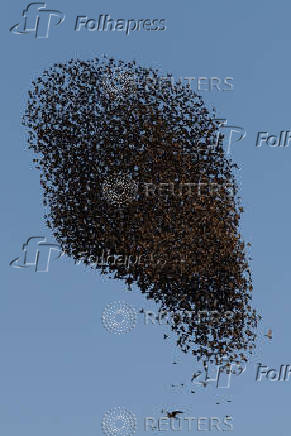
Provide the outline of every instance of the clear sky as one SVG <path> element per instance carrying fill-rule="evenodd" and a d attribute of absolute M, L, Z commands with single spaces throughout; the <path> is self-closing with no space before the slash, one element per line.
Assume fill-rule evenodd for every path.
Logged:
<path fill-rule="evenodd" d="M 218 2 L 207 0 L 176 2 L 169 0 L 139 2 L 135 1 L 49 0 L 46 8 L 57 9 L 66 15 L 64 22 L 51 28 L 48 39 L 38 39 L 32 34 L 13 34 L 8 29 L 22 20 L 21 13 L 28 3 L 19 0 L 1 4 L 1 38 L 2 44 L 1 89 L 2 153 L 1 166 L 1 244 L 0 341 L 1 347 L 0 370 L 0 436 L 93 436 L 102 434 L 100 423 L 105 412 L 114 407 L 123 407 L 135 413 L 138 421 L 137 435 L 147 434 L 143 428 L 143 418 L 149 416 L 159 418 L 163 408 L 184 410 L 186 416 L 205 417 L 233 416 L 233 436 L 290 436 L 289 422 L 291 382 L 255 381 L 258 361 L 277 370 L 283 364 L 291 364 L 290 337 L 290 244 L 291 240 L 290 227 L 291 209 L 290 196 L 291 148 L 255 147 L 258 131 L 267 131 L 271 135 L 279 135 L 282 130 L 291 130 L 290 115 L 291 82 L 290 77 L 290 3 L 284 0 L 259 2 L 222 0 Z M 139 313 L 136 328 L 126 335 L 113 335 L 106 331 L 101 322 L 101 315 L 106 305 L 114 301 L 124 301 L 137 308 L 156 309 L 136 290 L 129 294 L 121 281 L 100 278 L 97 274 L 63 257 L 52 262 L 48 273 L 35 273 L 32 268 L 18 269 L 9 266 L 9 262 L 22 254 L 21 246 L 31 236 L 46 236 L 50 242 L 54 242 L 50 232 L 44 225 L 38 171 L 32 167 L 32 153 L 26 150 L 25 134 L 21 121 L 26 102 L 26 93 L 35 76 L 56 61 L 64 62 L 72 57 L 88 59 L 102 53 L 156 67 L 175 76 L 232 77 L 233 91 L 200 91 L 208 103 L 216 107 L 219 116 L 228 120 L 229 124 L 245 127 L 247 136 L 231 149 L 233 158 L 240 166 L 241 197 L 245 210 L 241 224 L 243 237 L 252 243 L 252 268 L 254 276 L 254 304 L 263 315 L 262 332 L 273 329 L 273 340 L 261 337 L 258 354 L 242 376 L 234 378 L 230 389 L 197 389 L 194 395 L 185 389 L 171 390 L 171 383 L 187 383 L 196 365 L 190 358 L 178 353 L 172 342 L 163 341 L 164 328 L 144 325 Z M 96 19 L 101 14 L 108 14 L 115 18 L 165 19 L 167 29 L 163 31 L 115 32 L 74 31 L 76 16 L 81 15 Z M 185 429 L 178 434 L 190 434 Z"/>

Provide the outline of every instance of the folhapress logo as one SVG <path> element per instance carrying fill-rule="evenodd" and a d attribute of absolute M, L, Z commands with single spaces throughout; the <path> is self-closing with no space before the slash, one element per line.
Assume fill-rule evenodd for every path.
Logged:
<path fill-rule="evenodd" d="M 42 2 L 35 2 L 29 4 L 24 10 L 22 14 L 23 18 L 21 22 L 11 27 L 10 31 L 16 34 L 21 34 L 34 33 L 36 39 L 44 38 L 48 38 L 51 25 L 58 25 L 62 23 L 65 19 L 65 15 L 61 11 L 55 10 L 51 10 L 46 8 L 46 3 Z"/>
<path fill-rule="evenodd" d="M 72 29 L 77 32 L 84 31 L 94 31 L 107 32 L 111 31 L 122 32 L 127 36 L 132 33 L 143 30 L 147 32 L 156 31 L 163 31 L 167 29 L 165 18 L 146 18 L 128 19 L 120 18 L 114 19 L 108 14 L 102 14 L 95 18 L 90 18 L 84 14 L 76 17 L 74 26 Z M 32 2 L 26 7 L 22 13 L 23 17 L 21 22 L 11 27 L 9 30 L 13 33 L 20 35 L 22 34 L 33 33 L 36 39 L 44 38 L 48 38 L 51 25 L 56 26 L 62 23 L 65 18 L 65 14 L 58 10 L 46 9 L 46 3 L 42 2 Z"/>

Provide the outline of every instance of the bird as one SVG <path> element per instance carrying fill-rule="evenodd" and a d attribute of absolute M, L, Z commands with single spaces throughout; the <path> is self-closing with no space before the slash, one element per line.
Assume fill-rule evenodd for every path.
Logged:
<path fill-rule="evenodd" d="M 199 376 L 201 375 L 201 371 L 199 371 L 197 372 L 192 375 L 191 382 Z"/>
<path fill-rule="evenodd" d="M 167 417 L 170 418 L 176 418 L 178 414 L 182 414 L 185 412 L 181 411 L 178 411 L 177 410 L 170 412 L 166 412 Z"/>
<path fill-rule="evenodd" d="M 270 340 L 272 340 L 272 330 L 270 329 L 269 328 L 266 335 L 263 336 L 269 337 L 267 338 Z"/>

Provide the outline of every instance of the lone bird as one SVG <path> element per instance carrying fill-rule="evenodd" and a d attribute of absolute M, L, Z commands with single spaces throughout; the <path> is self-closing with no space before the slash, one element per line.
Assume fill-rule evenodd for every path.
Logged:
<path fill-rule="evenodd" d="M 201 371 L 199 371 L 197 372 L 192 375 L 191 382 L 199 376 L 201 375 Z"/>
<path fill-rule="evenodd" d="M 178 414 L 182 414 L 184 412 L 180 411 L 173 411 L 171 412 L 167 412 L 167 417 L 170 418 L 176 418 Z"/>
<path fill-rule="evenodd" d="M 268 329 L 268 331 L 266 335 L 263 336 L 269 337 L 267 338 L 270 340 L 272 340 L 272 330 L 270 329 Z"/>
<path fill-rule="evenodd" d="M 178 415 L 182 413 L 185 413 L 180 410 L 174 410 L 171 412 L 166 412 L 168 418 L 177 418 L 177 414 Z M 162 414 L 163 413 L 166 411 L 162 410 Z"/>

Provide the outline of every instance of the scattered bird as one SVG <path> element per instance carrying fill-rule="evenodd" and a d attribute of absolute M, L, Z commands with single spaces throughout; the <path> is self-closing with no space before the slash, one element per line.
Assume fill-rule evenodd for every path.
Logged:
<path fill-rule="evenodd" d="M 166 412 L 166 414 L 168 418 L 176 418 L 178 414 L 182 414 L 185 412 L 181 411 L 175 411 L 177 410 L 170 412 Z M 165 413 L 165 411 L 162 410 L 162 413 Z"/>
<path fill-rule="evenodd" d="M 264 334 L 264 336 L 268 337 L 269 340 L 272 340 L 272 331 L 270 328 L 265 336 Z"/>
<path fill-rule="evenodd" d="M 192 375 L 191 382 L 195 379 L 201 375 L 201 371 L 199 371 L 197 372 Z"/>

